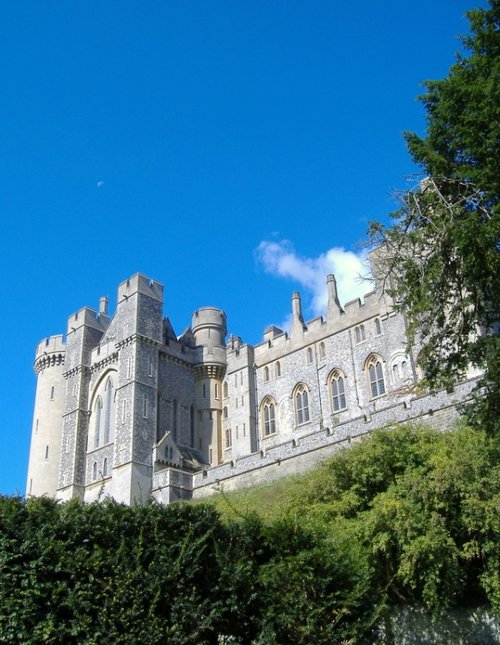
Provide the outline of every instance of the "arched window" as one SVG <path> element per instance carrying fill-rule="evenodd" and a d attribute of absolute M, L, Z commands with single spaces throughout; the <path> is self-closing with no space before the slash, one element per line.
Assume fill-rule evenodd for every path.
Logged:
<path fill-rule="evenodd" d="M 332 407 L 333 413 L 346 409 L 345 382 L 345 378 L 342 372 L 336 369 L 332 373 L 330 377 L 330 388 Z"/>
<path fill-rule="evenodd" d="M 232 437 L 231 428 L 227 428 L 225 432 L 225 446 L 226 448 L 230 448 L 232 444 Z"/>
<path fill-rule="evenodd" d="M 114 413 L 114 389 L 112 380 L 110 377 L 107 381 L 105 388 L 105 406 L 104 410 L 105 414 L 104 423 L 104 443 L 110 443 L 113 439 Z"/>
<path fill-rule="evenodd" d="M 279 361 L 277 361 L 275 365 L 275 373 L 276 377 L 280 377 L 281 375 L 281 366 Z"/>
<path fill-rule="evenodd" d="M 223 386 L 223 394 L 224 398 L 227 398 L 229 395 L 228 389 L 228 385 L 227 381 L 224 381 Z"/>
<path fill-rule="evenodd" d="M 313 362 L 313 352 L 312 348 L 309 347 L 307 350 L 306 356 L 307 364 L 312 364 Z"/>
<path fill-rule="evenodd" d="M 382 361 L 378 356 L 372 355 L 369 359 L 366 364 L 367 371 L 370 390 L 371 398 L 376 398 L 384 395 L 386 391 L 384 378 Z"/>
<path fill-rule="evenodd" d="M 228 408 L 225 406 L 223 409 L 223 418 L 226 419 L 228 418 Z"/>
<path fill-rule="evenodd" d="M 92 471 L 92 481 L 95 481 L 97 478 L 97 462 L 95 461 L 93 462 Z"/>
<path fill-rule="evenodd" d="M 101 437 L 103 420 L 103 416 L 102 412 L 103 406 L 102 400 L 100 396 L 98 396 L 94 405 L 94 448 L 100 447 L 101 441 Z"/>
<path fill-rule="evenodd" d="M 108 460 L 106 456 L 103 461 L 103 477 L 107 477 L 108 475 Z"/>
<path fill-rule="evenodd" d="M 356 343 L 360 343 L 365 340 L 365 330 L 364 325 L 360 325 L 355 328 L 355 333 Z"/>
<path fill-rule="evenodd" d="M 325 344 L 324 342 L 321 342 L 319 346 L 319 354 L 321 359 L 323 359 L 326 357 L 326 353 Z"/>
<path fill-rule="evenodd" d="M 274 434 L 276 432 L 275 409 L 275 404 L 274 400 L 270 397 L 266 397 L 261 404 L 263 433 L 264 437 Z"/>
<path fill-rule="evenodd" d="M 216 383 L 214 385 L 214 395 L 215 399 L 219 399 L 219 385 L 220 384 Z"/>
<path fill-rule="evenodd" d="M 376 318 L 374 322 L 375 328 L 375 333 L 377 336 L 382 334 L 382 329 L 381 322 L 380 318 Z"/>
<path fill-rule="evenodd" d="M 264 381 L 267 382 L 269 381 L 269 367 L 266 366 L 264 369 Z"/>
<path fill-rule="evenodd" d="M 294 395 L 294 399 L 296 422 L 297 425 L 301 425 L 305 423 L 309 422 L 310 418 L 309 410 L 308 391 L 304 384 L 297 385 Z"/>

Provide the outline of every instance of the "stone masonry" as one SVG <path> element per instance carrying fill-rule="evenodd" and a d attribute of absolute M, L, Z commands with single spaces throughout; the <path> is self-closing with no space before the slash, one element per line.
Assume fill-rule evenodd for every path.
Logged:
<path fill-rule="evenodd" d="M 116 312 L 110 317 L 106 298 L 101 298 L 98 309 L 84 308 L 69 317 L 66 336 L 52 336 L 37 345 L 34 367 L 38 377 L 26 494 L 93 501 L 108 495 L 127 505 L 144 501 L 151 495 L 162 503 L 208 495 L 223 486 L 226 490 L 257 484 L 304 470 L 376 428 L 409 420 L 424 420 L 440 427 L 456 417 L 456 405 L 468 399 L 478 376 L 473 374 L 452 393 L 422 391 L 415 355 L 406 351 L 405 319 L 393 310 L 391 299 L 380 287 L 375 277 L 374 292 L 340 307 L 334 275 L 327 276 L 328 304 L 326 315 L 305 323 L 298 291 L 292 295 L 292 324 L 288 334 L 273 326 L 266 329 L 261 343 L 253 347 L 234 335 L 228 338 L 224 311 L 208 306 L 194 312 L 190 326 L 179 337 L 163 314 L 163 285 L 138 273 L 119 285 Z"/>

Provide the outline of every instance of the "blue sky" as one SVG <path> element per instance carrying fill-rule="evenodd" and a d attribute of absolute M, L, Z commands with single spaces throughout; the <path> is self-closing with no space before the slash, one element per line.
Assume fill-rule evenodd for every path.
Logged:
<path fill-rule="evenodd" d="M 286 322 L 292 290 L 301 289 L 306 318 L 321 312 L 321 286 L 330 270 L 342 277 L 340 288 L 343 300 L 357 295 L 351 278 L 369 219 L 385 219 L 394 206 L 392 191 L 409 186 L 407 177 L 417 171 L 406 152 L 402 134 L 404 130 L 425 131 L 425 113 L 415 97 L 422 92 L 421 80 L 445 77 L 460 46 L 457 35 L 469 29 L 464 14 L 472 4 L 458 0 L 314 1 L 257 0 L 57 1 L 22 0 L 2 3 L 0 48 L 2 96 L 0 103 L 0 208 L 2 223 L 0 262 L 5 281 L 2 302 L 0 401 L 1 426 L 0 493 L 24 493 L 35 385 L 33 350 L 41 338 L 65 332 L 67 316 L 83 306 L 97 307 L 99 295 L 108 295 L 113 308 L 118 284 L 139 270 L 165 284 L 165 310 L 178 334 L 188 325 L 194 309 L 211 304 L 227 311 L 229 331 L 254 344 L 261 339 L 264 326 Z"/>

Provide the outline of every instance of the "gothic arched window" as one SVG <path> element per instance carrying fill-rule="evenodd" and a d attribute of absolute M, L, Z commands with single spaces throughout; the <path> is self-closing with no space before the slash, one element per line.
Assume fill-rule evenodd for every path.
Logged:
<path fill-rule="evenodd" d="M 104 413 L 105 411 L 104 426 L 104 444 L 113 441 L 114 412 L 114 389 L 112 380 L 110 377 L 107 381 L 105 388 L 105 406 Z"/>
<path fill-rule="evenodd" d="M 373 355 L 367 360 L 366 367 L 368 378 L 371 398 L 376 398 L 384 395 L 386 391 L 384 377 L 382 361 L 379 356 Z"/>
<path fill-rule="evenodd" d="M 102 415 L 103 405 L 102 400 L 100 396 L 98 396 L 94 405 L 94 448 L 100 447 L 102 437 L 103 413 Z"/>
<path fill-rule="evenodd" d="M 266 397 L 263 401 L 261 405 L 262 421 L 263 433 L 264 437 L 274 434 L 276 431 L 275 408 L 275 404 L 274 400 L 270 397 Z"/>
<path fill-rule="evenodd" d="M 308 392 L 307 387 L 303 384 L 299 384 L 296 388 L 294 394 L 294 400 L 296 423 L 297 425 L 301 425 L 305 423 L 309 422 L 310 418 L 309 409 L 309 403 Z"/>
<path fill-rule="evenodd" d="M 346 409 L 345 382 L 345 378 L 343 374 L 340 370 L 336 369 L 332 373 L 330 377 L 330 390 L 332 409 L 333 413 Z"/>

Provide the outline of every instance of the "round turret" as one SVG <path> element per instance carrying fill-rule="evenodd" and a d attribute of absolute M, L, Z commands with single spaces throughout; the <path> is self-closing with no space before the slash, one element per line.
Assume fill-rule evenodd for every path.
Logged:
<path fill-rule="evenodd" d="M 222 310 L 212 307 L 203 307 L 194 312 L 192 319 L 192 330 L 197 345 L 201 345 L 209 347 L 225 347 L 225 337 L 227 333 L 226 318 L 226 314 Z"/>
<path fill-rule="evenodd" d="M 226 368 L 226 355 L 225 338 L 227 331 L 225 314 L 222 310 L 211 307 L 203 307 L 194 312 L 192 319 L 192 330 L 195 340 L 200 352 L 199 359 L 195 372 L 196 378 L 196 404 L 199 414 L 197 425 L 198 448 L 208 463 L 215 465 L 221 462 L 222 456 L 221 428 L 222 422 L 222 381 Z"/>
<path fill-rule="evenodd" d="M 36 350 L 34 368 L 37 375 L 37 383 L 26 491 L 27 495 L 39 496 L 44 495 L 55 496 L 58 485 L 58 476 L 65 389 L 64 370 L 65 348 L 62 336 L 52 336 L 39 343 Z"/>

